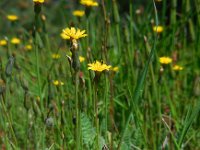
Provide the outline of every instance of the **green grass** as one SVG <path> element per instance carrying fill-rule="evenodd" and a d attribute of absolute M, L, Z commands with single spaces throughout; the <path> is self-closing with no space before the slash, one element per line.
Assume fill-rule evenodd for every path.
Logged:
<path fill-rule="evenodd" d="M 151 149 L 190 149 L 194 150 L 200 149 L 198 142 L 200 138 L 199 120 L 200 100 L 200 79 L 199 50 L 200 29 L 199 0 L 195 0 L 195 5 L 188 0 L 183 0 L 181 5 L 175 0 L 170 4 L 165 0 L 161 2 L 151 1 L 146 2 L 138 1 L 127 1 L 127 7 L 130 11 L 122 11 L 122 2 L 115 0 L 100 0 L 98 7 L 87 8 L 87 15 L 79 18 L 72 15 L 73 10 L 80 9 L 84 11 L 85 7 L 78 2 L 61 0 L 54 2 L 50 0 L 42 5 L 41 12 L 34 12 L 34 5 L 32 1 L 17 0 L 12 2 L 1 0 L 0 5 L 0 40 L 5 39 L 8 44 L 0 47 L 0 149 L 70 149 L 101 149 L 107 146 L 110 150 Z M 85 30 L 88 36 L 78 40 L 78 50 L 73 46 L 71 40 L 64 40 L 59 36 L 63 29 L 72 26 Z M 88 69 L 88 63 L 93 63 L 96 59 L 114 67 L 119 67 L 117 73 L 111 70 L 102 72 L 100 75 Z M 163 56 L 172 57 L 172 63 L 165 65 L 161 64 L 158 59 Z M 11 23 L 6 17 L 7 14 L 16 14 L 20 20 Z M 155 33 L 152 29 L 154 25 L 162 25 L 164 29 L 162 33 Z M 11 43 L 12 37 L 18 37 L 21 41 L 18 46 Z M 172 70 L 175 64 L 183 66 L 183 70 L 179 71 Z M 51 54 L 59 54 L 61 58 L 53 59 Z M 54 85 L 55 79 L 65 84 Z M 28 44 L 33 46 L 31 50 L 25 50 Z M 79 56 L 83 56 L 85 61 L 79 62 Z M 47 19 L 41 19 L 42 14 Z"/>

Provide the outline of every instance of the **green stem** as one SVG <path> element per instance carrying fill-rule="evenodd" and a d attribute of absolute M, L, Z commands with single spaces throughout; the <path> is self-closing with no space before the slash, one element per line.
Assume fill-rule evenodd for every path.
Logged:
<path fill-rule="evenodd" d="M 95 95 L 94 99 L 95 103 L 94 101 L 95 106 L 94 104 L 95 119 L 96 133 L 97 134 L 96 139 L 96 148 L 99 149 L 99 126 L 98 111 L 98 104 L 97 91 L 98 93 L 97 83 L 95 83 L 95 89 L 94 90 L 95 94 L 94 97 Z"/>
<path fill-rule="evenodd" d="M 36 69 L 37 75 L 38 87 L 39 95 L 41 102 L 41 109 L 43 113 L 43 107 L 42 98 L 41 85 L 40 70 L 39 55 L 38 47 L 40 46 L 38 45 L 39 39 L 39 33 L 36 32 L 35 35 L 36 33 L 35 37 L 36 35 L 35 40 L 35 49 L 36 63 Z"/>
<path fill-rule="evenodd" d="M 133 9 L 132 0 L 130 0 L 129 6 L 130 6 L 129 10 L 130 9 L 129 15 L 130 13 L 130 45 L 131 43 L 130 47 L 131 51 L 134 51 L 134 41 L 133 28 Z"/>
<path fill-rule="evenodd" d="M 79 88 L 78 90 L 79 84 L 79 79 L 78 72 L 76 72 L 75 75 L 75 100 L 76 114 L 76 149 L 78 150 L 80 149 L 79 145 L 80 147 L 80 118 L 79 105 L 78 92 Z"/>
<path fill-rule="evenodd" d="M 188 21 L 189 25 L 189 31 L 191 36 L 191 40 L 194 41 L 195 39 L 195 33 L 194 26 L 193 22 L 191 18 L 190 17 Z M 190 0 L 186 0 L 186 6 L 185 4 L 186 8 L 186 10 L 187 16 L 191 11 L 191 9 Z"/>
<path fill-rule="evenodd" d="M 105 93 L 105 98 L 104 96 L 105 104 L 105 113 L 104 111 L 105 119 L 105 140 L 107 143 L 107 129 L 108 115 L 108 99 L 107 101 L 108 93 L 108 82 L 106 77 L 105 81 L 106 79 L 105 84 L 106 84 Z"/>
<path fill-rule="evenodd" d="M 2 98 L 1 102 L 5 115 L 10 127 L 10 130 L 12 131 L 10 131 L 13 137 L 15 145 L 17 145 L 17 139 L 15 135 L 15 133 L 12 126 L 12 122 L 9 114 L 5 105 L 3 98 L 3 95 Z M 7 83 L 6 85 L 8 86 Z M 7 93 L 7 91 L 5 92 Z M 6 95 L 7 95 L 8 94 L 6 94 Z M 6 98 L 6 100 L 7 100 L 7 99 Z"/>

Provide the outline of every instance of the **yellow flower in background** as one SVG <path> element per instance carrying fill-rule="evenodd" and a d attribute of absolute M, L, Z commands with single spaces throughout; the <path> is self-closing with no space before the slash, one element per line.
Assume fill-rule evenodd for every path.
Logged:
<path fill-rule="evenodd" d="M 44 3 L 44 0 L 33 0 L 34 3 Z"/>
<path fill-rule="evenodd" d="M 105 70 L 108 70 L 112 67 L 109 65 L 105 64 L 98 61 L 93 62 L 95 63 L 90 63 L 89 62 L 88 67 L 89 65 L 88 70 L 92 70 L 97 72 L 101 72 Z"/>
<path fill-rule="evenodd" d="M 80 31 L 82 30 L 79 29 L 76 29 L 73 27 L 69 28 L 67 28 L 63 29 L 62 37 L 65 37 L 65 39 L 76 40 L 80 38 L 88 36 L 87 35 L 86 33 L 85 35 L 85 30 Z"/>
<path fill-rule="evenodd" d="M 56 54 L 53 54 L 51 55 L 53 59 L 59 59 L 61 56 L 60 55 L 55 53 Z"/>
<path fill-rule="evenodd" d="M 183 67 L 178 65 L 174 65 L 176 66 L 173 66 L 173 70 L 178 71 L 184 70 L 183 69 Z"/>
<path fill-rule="evenodd" d="M 119 67 L 115 66 L 117 67 L 113 67 L 112 70 L 112 71 L 117 72 L 119 71 Z"/>
<path fill-rule="evenodd" d="M 63 82 L 58 80 L 54 80 L 53 83 L 55 86 L 64 85 L 64 83 Z"/>
<path fill-rule="evenodd" d="M 29 50 L 28 51 L 32 50 L 32 45 L 29 44 L 25 46 L 25 50 Z"/>
<path fill-rule="evenodd" d="M 79 2 L 83 5 L 88 6 L 86 7 L 98 6 L 98 3 L 96 1 L 92 0 L 82 0 Z"/>
<path fill-rule="evenodd" d="M 73 10 L 73 15 L 79 17 L 81 17 L 85 15 L 85 12 L 81 10 L 75 10 L 74 12 Z"/>
<path fill-rule="evenodd" d="M 70 39 L 70 37 L 66 35 L 64 35 L 66 34 L 62 32 L 60 35 L 62 39 L 66 40 Z"/>
<path fill-rule="evenodd" d="M 12 38 L 11 41 L 11 43 L 16 45 L 20 44 L 21 40 L 18 38 Z"/>
<path fill-rule="evenodd" d="M 79 60 L 81 63 L 85 61 L 85 58 L 81 56 L 79 56 Z"/>
<path fill-rule="evenodd" d="M 7 45 L 7 41 L 5 40 L 0 40 L 0 46 L 4 46 Z"/>
<path fill-rule="evenodd" d="M 153 29 L 153 31 L 159 33 L 163 32 L 163 27 L 161 26 L 154 26 Z"/>
<path fill-rule="evenodd" d="M 18 16 L 14 15 L 7 15 L 7 19 L 11 21 L 15 21 L 18 20 Z"/>
<path fill-rule="evenodd" d="M 160 57 L 159 60 L 161 64 L 168 64 L 172 62 L 172 59 L 169 57 Z"/>
<path fill-rule="evenodd" d="M 39 101 L 40 101 L 40 96 L 36 96 L 36 100 Z"/>
<path fill-rule="evenodd" d="M 46 17 L 43 13 L 41 16 L 42 21 L 46 21 Z"/>

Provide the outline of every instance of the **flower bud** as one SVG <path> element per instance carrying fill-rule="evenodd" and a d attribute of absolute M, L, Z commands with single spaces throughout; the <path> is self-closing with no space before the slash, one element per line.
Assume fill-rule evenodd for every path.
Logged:
<path fill-rule="evenodd" d="M 12 56 L 11 55 L 7 63 L 6 67 L 6 71 L 5 72 L 7 77 L 10 77 L 11 76 L 14 63 L 14 57 Z"/>

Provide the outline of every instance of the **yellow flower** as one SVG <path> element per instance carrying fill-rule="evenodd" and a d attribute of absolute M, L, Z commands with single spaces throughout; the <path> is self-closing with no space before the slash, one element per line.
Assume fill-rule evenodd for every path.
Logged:
<path fill-rule="evenodd" d="M 40 101 L 40 97 L 38 96 L 36 96 L 36 100 L 39 101 Z"/>
<path fill-rule="evenodd" d="M 73 15 L 78 17 L 82 17 L 85 13 L 84 11 L 80 10 L 75 10 L 74 12 L 73 10 Z"/>
<path fill-rule="evenodd" d="M 17 45 L 21 43 L 19 42 L 21 42 L 19 38 L 12 38 L 11 41 L 11 43 Z"/>
<path fill-rule="evenodd" d="M 60 35 L 62 39 L 66 40 L 70 39 L 70 37 L 66 35 L 64 35 L 66 34 L 62 32 Z"/>
<path fill-rule="evenodd" d="M 54 80 L 53 83 L 55 86 L 64 85 L 64 83 L 62 81 Z"/>
<path fill-rule="evenodd" d="M 81 56 L 79 56 L 79 60 L 81 63 L 85 61 L 85 58 Z"/>
<path fill-rule="evenodd" d="M 15 21 L 18 20 L 18 16 L 14 15 L 7 15 L 7 19 L 11 21 Z"/>
<path fill-rule="evenodd" d="M 86 6 L 89 7 L 94 6 L 98 6 L 98 3 L 96 1 L 92 0 L 81 0 L 80 2 L 81 4 Z"/>
<path fill-rule="evenodd" d="M 32 45 L 29 44 L 25 46 L 25 49 L 28 50 L 32 50 Z"/>
<path fill-rule="evenodd" d="M 34 3 L 44 3 L 44 0 L 33 0 Z"/>
<path fill-rule="evenodd" d="M 3 46 L 7 45 L 7 41 L 5 40 L 0 40 L 0 45 Z"/>
<path fill-rule="evenodd" d="M 117 67 L 113 67 L 112 70 L 112 71 L 117 72 L 119 71 L 119 67 L 115 66 Z"/>
<path fill-rule="evenodd" d="M 173 70 L 178 71 L 184 70 L 183 69 L 183 67 L 178 65 L 174 65 L 176 66 L 173 66 Z"/>
<path fill-rule="evenodd" d="M 72 28 L 67 28 L 63 29 L 63 33 L 62 31 L 61 36 L 65 38 L 65 39 L 76 40 L 80 38 L 85 37 L 88 35 L 83 33 L 85 33 L 85 30 L 82 30 L 82 31 L 79 29 L 76 30 L 74 27 L 70 27 Z"/>
<path fill-rule="evenodd" d="M 161 26 L 154 26 L 153 29 L 153 31 L 159 33 L 163 32 L 163 27 Z"/>
<path fill-rule="evenodd" d="M 53 59 L 59 59 L 61 56 L 58 54 L 53 54 L 51 55 Z"/>
<path fill-rule="evenodd" d="M 105 64 L 98 61 L 96 61 L 96 62 L 88 64 L 89 68 L 88 66 L 88 70 L 92 70 L 97 72 L 101 72 L 105 70 L 108 70 L 112 67 L 109 65 Z"/>
<path fill-rule="evenodd" d="M 172 62 L 172 59 L 168 57 L 160 57 L 159 60 L 161 64 L 168 64 Z"/>

